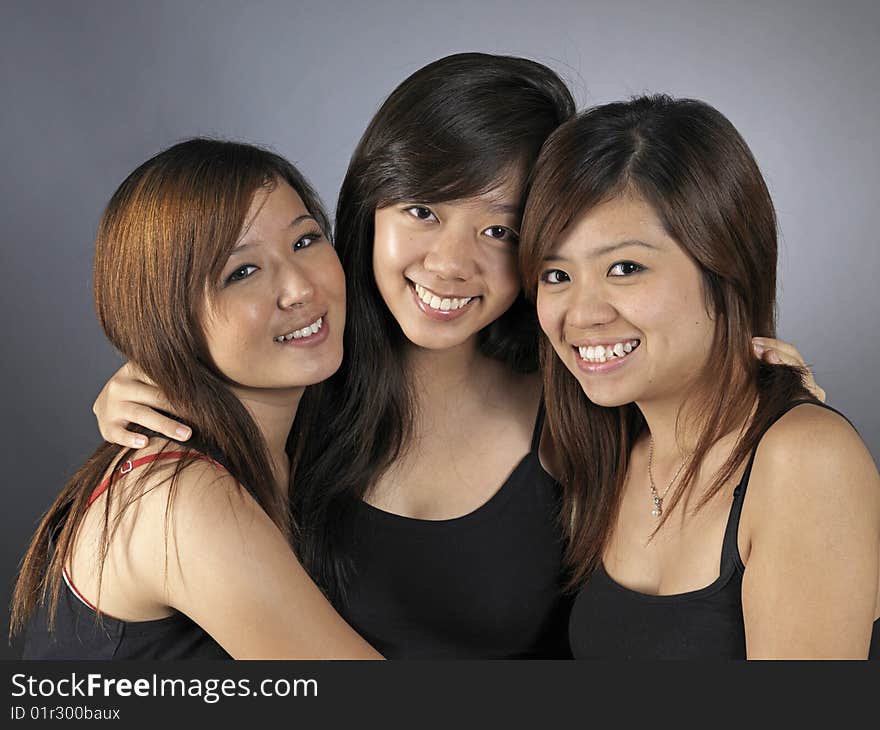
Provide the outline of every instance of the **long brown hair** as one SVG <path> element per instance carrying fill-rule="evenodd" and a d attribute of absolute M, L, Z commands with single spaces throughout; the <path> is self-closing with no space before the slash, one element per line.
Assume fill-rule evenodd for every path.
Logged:
<path fill-rule="evenodd" d="M 166 396 L 174 412 L 191 425 L 202 448 L 222 455 L 233 477 L 248 489 L 278 527 L 290 536 L 289 504 L 277 496 L 271 477 L 270 458 L 261 431 L 230 388 L 230 382 L 211 362 L 199 317 L 205 297 L 218 285 L 227 257 L 247 224 L 246 217 L 255 192 L 283 181 L 292 186 L 324 231 L 328 232 L 328 220 L 315 193 L 294 166 L 274 153 L 247 144 L 194 138 L 163 151 L 133 171 L 112 196 L 98 227 L 94 266 L 94 294 L 99 321 L 110 342 L 127 359 L 140 366 Z M 44 516 L 23 560 L 12 603 L 10 635 L 22 629 L 39 604 L 49 600 L 49 626 L 53 626 L 64 566 L 69 560 L 91 493 L 109 470 L 112 492 L 119 465 L 135 451 L 104 442 L 77 471 Z M 137 486 L 161 468 L 171 474 L 166 514 L 166 538 L 177 479 L 182 469 L 199 456 L 182 445 L 173 448 L 189 455 L 167 467 L 156 461 L 145 468 L 131 487 L 119 493 L 120 507 L 112 521 L 109 497 L 106 502 L 98 572 L 98 594 L 110 539 L 124 512 L 140 495 Z"/>
<path fill-rule="evenodd" d="M 380 296 L 373 269 L 374 217 L 377 208 L 406 200 L 434 203 L 471 197 L 489 191 L 518 170 L 527 173 L 552 130 L 575 113 L 574 99 L 562 79 L 548 67 L 529 59 L 465 52 L 442 58 L 416 71 L 390 94 L 370 123 L 355 150 L 340 191 L 336 211 L 336 245 L 346 276 L 350 306 L 344 340 L 345 358 L 339 371 L 324 385 L 322 437 L 305 439 L 305 452 L 295 474 L 294 515 L 303 528 L 297 535 L 298 554 L 313 578 L 333 598 L 343 598 L 351 569 L 347 540 L 353 531 L 357 503 L 407 446 L 412 434 L 413 394 L 402 356 L 407 339 Z M 480 351 L 522 372 L 536 371 L 539 329 L 533 309 L 522 292 L 509 310 L 478 334 Z"/>
<path fill-rule="evenodd" d="M 751 355 L 751 336 L 775 337 L 777 230 L 774 209 L 765 182 L 745 141 L 721 113 L 700 101 L 655 94 L 589 109 L 560 127 L 548 140 L 535 166 L 522 227 L 520 263 L 528 291 L 534 296 L 542 262 L 569 226 L 590 209 L 623 193 L 634 192 L 651 205 L 668 233 L 699 266 L 707 309 L 716 320 L 710 358 L 684 413 L 697 420 L 699 435 L 696 447 L 657 527 L 683 498 L 685 508 L 700 467 L 711 447 L 727 434 L 744 428 L 744 433 L 696 505 L 697 510 L 707 503 L 744 463 L 762 433 L 789 400 L 807 396 L 800 369 L 762 364 Z M 610 409 L 592 404 L 544 338 L 541 351 L 549 427 L 560 454 L 561 480 L 564 490 L 563 527 L 568 537 L 569 588 L 580 584 L 598 564 L 615 519 L 632 447 L 646 423 L 634 403 Z"/>

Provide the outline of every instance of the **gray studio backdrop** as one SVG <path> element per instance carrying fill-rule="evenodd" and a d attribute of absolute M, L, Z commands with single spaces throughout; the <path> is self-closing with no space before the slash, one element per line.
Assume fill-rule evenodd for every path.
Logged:
<path fill-rule="evenodd" d="M 880 105 L 880 5 L 874 2 L 751 1 L 709 3 L 704 0 L 555 2 L 406 2 L 389 0 L 301 2 L 158 2 L 1 0 L 0 5 L 0 209 L 2 213 L 2 466 L 4 477 L 0 563 L 0 593 L 8 597 L 19 558 L 41 512 L 99 439 L 89 406 L 104 381 L 121 363 L 103 338 L 94 314 L 90 284 L 94 234 L 104 203 L 129 171 L 165 146 L 191 135 L 217 135 L 267 144 L 298 163 L 331 208 L 350 155 L 370 116 L 396 83 L 423 64 L 453 52 L 475 50 L 528 56 L 552 66 L 570 82 L 581 105 L 605 102 L 647 90 L 705 99 L 727 114 L 749 142 L 765 174 L 777 205 L 782 234 L 780 269 L 780 335 L 798 344 L 832 403 L 852 418 L 877 459 L 880 450 L 877 383 L 877 279 L 880 269 L 876 216 L 880 189 L 880 145 L 876 142 Z"/>

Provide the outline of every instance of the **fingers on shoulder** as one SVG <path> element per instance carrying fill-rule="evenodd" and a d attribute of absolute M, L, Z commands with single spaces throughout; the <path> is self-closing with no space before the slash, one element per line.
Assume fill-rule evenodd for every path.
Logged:
<path fill-rule="evenodd" d="M 760 348 L 763 352 L 772 351 L 781 356 L 782 361 L 791 364 L 804 365 L 804 360 L 801 354 L 795 346 L 790 343 L 780 340 L 772 338 L 766 338 L 757 337 L 752 338 L 753 346 Z"/>

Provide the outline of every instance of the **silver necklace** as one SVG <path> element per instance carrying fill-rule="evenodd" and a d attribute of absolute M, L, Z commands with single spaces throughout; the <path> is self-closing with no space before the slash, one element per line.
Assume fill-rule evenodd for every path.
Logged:
<path fill-rule="evenodd" d="M 651 513 L 653 517 L 658 518 L 662 515 L 662 504 L 666 495 L 684 467 L 686 460 L 680 466 L 661 495 L 657 491 L 652 472 L 653 448 L 653 437 L 651 437 L 649 445 L 649 456 L 648 469 L 650 486 L 653 504 L 654 505 Z"/>

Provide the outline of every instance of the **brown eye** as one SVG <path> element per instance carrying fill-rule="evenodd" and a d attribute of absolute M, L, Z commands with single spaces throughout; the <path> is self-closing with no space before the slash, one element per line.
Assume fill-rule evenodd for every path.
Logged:
<path fill-rule="evenodd" d="M 414 205 L 403 209 L 411 216 L 420 220 L 428 221 L 432 219 L 436 220 L 436 217 L 430 209 L 424 206 Z"/>
<path fill-rule="evenodd" d="M 644 270 L 644 267 L 637 263 L 629 261 L 615 263 L 609 270 L 608 275 L 613 276 L 629 276 Z"/>
<path fill-rule="evenodd" d="M 227 284 L 242 280 L 250 276 L 258 267 L 251 265 L 243 265 L 234 270 L 226 279 Z"/>
<path fill-rule="evenodd" d="M 293 247 L 294 251 L 306 248 L 323 236 L 320 232 L 312 232 L 303 236 L 293 243 Z"/>
<path fill-rule="evenodd" d="M 550 285 L 566 283 L 571 280 L 566 272 L 558 269 L 551 269 L 542 273 L 540 278 L 542 282 Z"/>
<path fill-rule="evenodd" d="M 488 228 L 484 232 L 485 234 L 492 238 L 505 241 L 515 241 L 519 239 L 516 233 L 510 229 L 504 226 L 493 226 Z"/>

